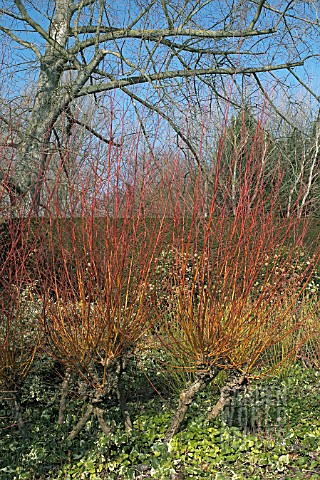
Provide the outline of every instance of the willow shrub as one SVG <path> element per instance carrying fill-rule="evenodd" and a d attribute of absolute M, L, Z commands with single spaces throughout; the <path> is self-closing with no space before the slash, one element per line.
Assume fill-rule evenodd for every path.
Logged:
<path fill-rule="evenodd" d="M 249 150 L 245 152 L 235 150 L 228 166 L 222 162 L 224 147 L 222 138 L 214 169 L 210 174 L 210 189 L 203 191 L 203 185 L 208 185 L 208 179 L 199 171 L 194 181 L 185 190 L 192 192 L 185 200 L 183 214 L 180 205 L 177 214 L 180 234 L 172 236 L 171 244 L 162 252 L 162 267 L 158 265 L 161 280 L 155 287 L 159 321 L 157 333 L 158 343 L 169 355 L 172 368 L 194 372 L 195 381 L 181 393 L 179 405 L 166 436 L 168 441 L 179 429 L 186 412 L 196 393 L 214 379 L 222 369 L 228 373 L 226 387 L 222 389 L 221 408 L 225 402 L 229 401 L 232 390 L 240 388 L 250 378 L 274 373 L 291 358 L 305 340 L 305 336 L 297 333 L 309 318 L 309 312 L 300 308 L 301 298 L 311 278 L 319 258 L 319 247 L 306 263 L 300 261 L 309 222 L 293 217 L 283 219 L 280 215 L 280 195 L 282 184 L 281 170 L 275 169 L 271 175 L 266 189 L 266 146 L 261 132 L 262 126 L 258 124 L 254 140 Z M 290 338 L 283 356 L 276 347 L 284 344 Z M 245 125 L 242 134 L 246 138 Z"/>
<path fill-rule="evenodd" d="M 159 204 L 152 207 L 147 201 L 149 190 L 142 177 L 137 179 L 132 188 L 126 187 L 118 178 L 115 182 L 113 176 L 100 176 L 92 166 L 92 182 L 89 189 L 87 182 L 75 181 L 68 187 L 68 199 L 62 205 L 58 187 L 50 199 L 50 216 L 40 221 L 39 234 L 44 239 L 37 253 L 38 276 L 42 278 L 41 294 L 44 305 L 40 322 L 45 339 L 45 347 L 48 354 L 65 366 L 66 376 L 62 389 L 59 423 L 63 422 L 63 412 L 68 394 L 68 378 L 75 377 L 81 382 L 85 381 L 91 390 L 86 411 L 70 434 L 70 440 L 76 436 L 92 415 L 95 415 L 103 431 L 108 435 L 109 429 L 104 420 L 103 413 L 104 399 L 111 397 L 119 402 L 126 428 L 130 431 L 132 426 L 124 391 L 123 376 L 128 358 L 133 355 L 137 344 L 142 343 L 155 321 L 154 312 L 150 304 L 150 279 L 162 247 L 167 226 L 165 222 L 168 200 L 165 196 Z M 121 155 L 117 160 L 123 162 Z"/>
<path fill-rule="evenodd" d="M 30 239 L 31 231 L 31 217 L 30 212 L 26 212 L 17 201 L 14 201 L 14 194 L 10 180 L 12 173 L 11 165 L 4 161 L 2 172 L 3 176 L 0 188 L 0 217 L 2 221 L 0 228 L 0 398 L 8 404 L 11 411 L 10 418 L 4 420 L 4 428 L 10 426 L 17 426 L 21 432 L 25 431 L 26 424 L 21 407 L 21 392 L 25 379 L 32 367 L 38 351 L 41 335 L 38 318 L 42 308 L 41 302 L 36 293 L 34 279 L 30 273 L 30 266 L 32 265 L 35 246 Z M 4 153 L 0 151 L 1 157 Z"/>

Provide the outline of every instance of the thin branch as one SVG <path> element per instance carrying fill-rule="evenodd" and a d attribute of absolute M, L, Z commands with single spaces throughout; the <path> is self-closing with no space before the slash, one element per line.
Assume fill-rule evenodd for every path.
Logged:
<path fill-rule="evenodd" d="M 139 22 L 139 20 L 149 12 L 152 7 L 156 2 L 158 0 L 152 0 L 142 12 L 129 24 L 127 28 L 130 30 Z"/>
<path fill-rule="evenodd" d="M 121 90 L 134 100 L 135 100 L 152 111 L 159 114 L 163 118 L 164 118 L 176 133 L 178 136 L 185 144 L 189 149 L 193 155 L 197 163 L 202 171 L 202 166 L 196 150 L 186 136 L 184 136 L 180 129 L 174 122 L 170 116 L 166 114 L 158 107 L 156 107 L 146 100 L 142 98 L 135 94 L 125 87 L 121 87 Z"/>
<path fill-rule="evenodd" d="M 259 19 L 263 8 L 265 3 L 266 3 L 266 0 L 260 0 L 259 4 L 254 17 L 248 28 L 250 29 L 248 30 L 253 30 L 256 24 Z"/>
<path fill-rule="evenodd" d="M 132 72 L 136 70 L 137 70 L 142 74 L 140 75 L 145 76 L 145 77 L 148 82 L 151 82 L 151 80 L 145 69 L 139 68 L 137 64 L 132 62 L 132 61 L 125 57 L 124 56 L 121 52 L 117 52 L 109 50 L 104 50 L 105 55 L 112 55 L 124 62 L 124 63 L 130 67 Z"/>
<path fill-rule="evenodd" d="M 8 193 L 10 193 L 16 196 L 21 196 L 25 194 L 26 192 L 10 177 L 6 174 L 3 174 L 0 170 L 0 182 Z"/>
<path fill-rule="evenodd" d="M 41 59 L 41 54 L 40 52 L 35 45 L 29 42 L 23 40 L 11 32 L 11 30 L 2 26 L 0 26 L 0 30 L 4 32 L 7 35 L 13 40 L 24 47 L 29 49 L 33 51 L 36 55 L 39 60 Z"/>
<path fill-rule="evenodd" d="M 89 132 L 99 139 L 100 140 L 105 143 L 115 145 L 113 146 L 121 147 L 121 144 L 118 143 L 113 141 L 112 139 L 108 139 L 104 137 L 99 133 L 91 127 L 84 123 L 74 118 L 72 118 L 73 123 L 75 123 L 83 127 Z"/>
<path fill-rule="evenodd" d="M 0 120 L 4 122 L 7 125 L 16 133 L 19 135 L 21 135 L 20 127 L 19 129 L 17 126 L 13 125 L 11 119 L 9 121 L 4 115 L 0 114 Z"/>
<path fill-rule="evenodd" d="M 166 18 L 168 25 L 169 29 L 173 29 L 174 28 L 173 23 L 170 17 L 167 6 L 166 0 L 161 0 L 161 2 L 162 8 Z"/>
<path fill-rule="evenodd" d="M 294 1 L 295 0 L 290 0 L 287 4 L 283 12 L 280 12 L 280 14 L 275 26 L 275 28 L 277 28 L 281 21 L 285 16 L 286 12 L 287 12 Z M 290 30 L 289 31 L 290 33 Z"/>
<path fill-rule="evenodd" d="M 58 147 L 58 151 L 61 161 L 63 169 L 64 172 L 67 178 L 68 180 L 69 178 L 69 174 L 66 164 L 65 158 L 63 154 L 61 142 L 58 134 L 55 128 L 53 126 L 53 133 L 56 139 Z"/>
<path fill-rule="evenodd" d="M 274 102 L 272 101 L 270 97 L 267 93 L 259 79 L 257 74 L 255 73 L 253 73 L 253 75 L 258 86 L 260 90 L 264 96 L 268 101 L 277 114 L 287 123 L 295 129 L 296 129 L 296 127 L 288 118 L 284 116 L 281 112 L 276 106 Z"/>
<path fill-rule="evenodd" d="M 211 3 L 211 0 L 207 0 L 201 4 L 201 0 L 198 0 L 189 13 L 184 19 L 183 24 L 179 26 L 181 27 L 185 25 L 190 21 L 191 21 L 194 16 L 202 9 L 207 5 Z M 182 14 L 178 15 L 177 20 L 181 15 Z M 183 13 L 183 10 L 180 12 Z"/>
<path fill-rule="evenodd" d="M 166 39 L 162 39 L 159 43 L 172 49 L 176 49 L 180 52 L 186 52 L 202 54 L 227 56 L 228 55 L 252 55 L 256 56 L 266 53 L 264 52 L 253 52 L 252 50 L 248 50 L 239 52 L 239 50 L 214 50 L 211 48 L 200 48 L 189 46 L 188 43 L 191 39 L 188 40 L 188 42 L 180 43 L 176 43 L 170 40 Z M 201 42 L 200 38 L 198 41 Z"/>
<path fill-rule="evenodd" d="M 74 13 L 77 11 L 82 9 L 87 6 L 93 5 L 96 1 L 97 0 L 83 0 L 70 7 L 71 8 L 71 12 Z"/>
<path fill-rule="evenodd" d="M 289 67 L 288 69 L 289 71 L 294 77 L 309 93 L 318 101 L 320 101 L 320 96 L 316 95 L 308 85 L 300 79 L 300 77 L 296 74 L 292 68 L 293 67 Z"/>
<path fill-rule="evenodd" d="M 9 11 L 2 8 L 0 8 L 0 14 L 8 16 L 13 19 L 20 21 L 24 21 L 25 20 L 21 17 L 17 15 L 12 12 Z"/>
<path fill-rule="evenodd" d="M 287 5 L 286 10 L 286 16 L 287 18 L 291 18 L 295 20 L 304 22 L 314 26 L 319 26 L 319 21 L 318 19 L 314 21 L 308 20 L 307 18 L 298 16 L 298 15 L 287 13 L 288 7 Z M 277 14 L 281 15 L 284 13 L 274 7 L 270 4 L 269 3 L 265 3 L 264 7 L 265 9 Z M 259 3 L 257 2 L 261 0 L 251 0 L 252 3 L 258 4 Z M 290 1 L 289 3 L 290 5 L 294 2 Z"/>

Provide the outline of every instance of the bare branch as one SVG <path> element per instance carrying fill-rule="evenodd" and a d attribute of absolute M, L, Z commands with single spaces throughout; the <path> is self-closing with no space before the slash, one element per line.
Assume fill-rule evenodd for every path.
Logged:
<path fill-rule="evenodd" d="M 208 39 L 215 39 L 240 38 L 260 36 L 270 35 L 276 32 L 276 28 L 274 27 L 258 30 L 232 30 L 228 31 L 224 30 L 186 29 L 179 28 L 169 29 L 144 29 L 132 30 L 113 27 L 106 27 L 100 29 L 100 33 L 107 32 L 99 38 L 102 43 L 110 40 L 123 39 L 140 39 L 152 41 L 157 41 L 167 37 L 177 37 L 181 36 L 186 37 Z M 84 27 L 79 27 L 77 33 L 81 34 L 90 33 L 94 34 L 96 31 L 96 26 L 88 26 Z M 85 48 L 94 44 L 94 40 L 93 37 L 81 42 L 81 48 Z M 79 46 L 74 47 L 69 50 L 74 53 L 78 50 Z"/>
<path fill-rule="evenodd" d="M 171 19 L 168 11 L 167 4 L 166 0 L 161 0 L 161 4 L 166 17 L 169 29 L 173 29 L 174 27 L 173 23 Z"/>
<path fill-rule="evenodd" d="M 73 62 L 76 60 L 74 56 L 70 55 L 67 50 L 54 39 L 42 28 L 40 24 L 35 21 L 27 12 L 26 9 L 20 0 L 14 0 L 22 16 L 24 21 L 28 23 L 33 29 L 45 39 L 47 43 L 56 49 L 59 53 L 65 60 Z"/>
<path fill-rule="evenodd" d="M 13 40 L 24 47 L 29 49 L 31 50 L 35 53 L 39 60 L 41 59 L 41 54 L 40 52 L 34 44 L 26 41 L 15 35 L 11 30 L 0 25 L 0 30 L 4 32 L 7 35 Z"/>
<path fill-rule="evenodd" d="M 75 118 L 72 118 L 73 123 L 77 124 L 83 127 L 89 132 L 93 135 L 100 140 L 105 143 L 115 145 L 113 146 L 121 147 L 121 144 L 120 144 L 116 142 L 112 139 L 108 139 L 103 136 L 98 132 L 88 125 L 83 122 L 80 121 Z"/>
<path fill-rule="evenodd" d="M 81 1 L 77 3 L 72 6 L 71 7 L 71 12 L 73 13 L 82 9 L 87 6 L 93 5 L 96 1 L 97 0 L 81 0 Z"/>
<path fill-rule="evenodd" d="M 131 30 L 150 10 L 157 0 L 152 0 L 147 6 L 144 10 L 142 10 L 140 14 L 128 25 L 128 29 Z"/>
<path fill-rule="evenodd" d="M 304 82 L 301 79 L 294 71 L 292 67 L 289 67 L 288 69 L 295 79 L 307 90 L 310 94 L 311 95 L 318 101 L 320 101 L 320 96 L 315 94 L 311 88 Z"/>
<path fill-rule="evenodd" d="M 232 69 L 234 68 L 203 68 L 197 69 L 169 71 L 155 74 L 149 75 L 149 80 L 144 76 L 134 76 L 123 79 L 116 79 L 107 83 L 103 83 L 95 85 L 91 85 L 83 88 L 74 96 L 79 97 L 89 94 L 97 93 L 127 86 L 145 83 L 149 81 L 154 82 L 176 78 L 185 78 L 206 75 L 244 75 L 268 72 L 302 66 L 309 57 L 297 62 L 275 65 L 270 65 L 257 67 Z"/>
<path fill-rule="evenodd" d="M 265 3 L 266 3 L 266 0 L 260 0 L 259 4 L 254 17 L 252 21 L 249 26 L 249 30 L 252 30 L 255 26 L 257 22 L 258 21 Z"/>
<path fill-rule="evenodd" d="M 168 123 L 176 133 L 179 138 L 183 141 L 193 155 L 198 165 L 202 171 L 202 166 L 198 155 L 196 150 L 193 146 L 190 140 L 183 134 L 181 130 L 174 122 L 170 116 L 163 112 L 160 108 L 153 105 L 147 100 L 142 98 L 135 94 L 125 87 L 121 87 L 121 90 L 126 93 L 129 97 L 138 102 L 142 105 L 146 107 L 150 110 L 158 114 L 168 122 Z"/>
<path fill-rule="evenodd" d="M 283 120 L 294 128 L 296 128 L 294 124 L 285 116 L 282 113 L 276 106 L 268 94 L 260 81 L 259 77 L 258 77 L 257 73 L 253 73 L 253 75 L 260 90 L 264 96 L 268 101 L 275 111 Z"/>

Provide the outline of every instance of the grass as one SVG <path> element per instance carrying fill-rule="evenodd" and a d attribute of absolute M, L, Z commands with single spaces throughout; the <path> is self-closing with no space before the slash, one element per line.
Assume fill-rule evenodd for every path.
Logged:
<path fill-rule="evenodd" d="M 205 419 L 214 398 L 218 393 L 218 386 L 214 385 L 201 392 L 191 407 L 182 429 L 168 445 L 161 440 L 171 420 L 171 399 L 167 392 L 165 402 L 146 385 L 142 391 L 142 373 L 136 377 L 137 382 L 128 393 L 133 401 L 129 402 L 134 427 L 132 433 L 128 434 L 121 425 L 119 408 L 106 401 L 106 421 L 114 428 L 109 438 L 102 434 L 94 418 L 88 422 L 85 428 L 75 440 L 69 441 L 65 438 L 76 422 L 83 400 L 75 389 L 69 401 L 66 419 L 63 426 L 58 426 L 56 422 L 58 411 L 58 384 L 56 378 L 48 376 L 48 365 L 29 378 L 23 391 L 24 416 L 28 423 L 27 433 L 23 437 L 13 427 L 9 429 L 9 415 L 4 402 L 1 406 L 2 429 L 0 436 L 0 479 L 37 479 L 56 480 L 60 479 L 121 480 L 154 478 L 163 480 L 175 478 L 193 479 L 320 479 L 320 371 L 295 364 L 283 374 L 269 381 L 250 385 L 245 392 L 234 398 L 232 403 L 215 422 L 210 423 Z M 159 373 L 158 386 L 163 381 Z"/>

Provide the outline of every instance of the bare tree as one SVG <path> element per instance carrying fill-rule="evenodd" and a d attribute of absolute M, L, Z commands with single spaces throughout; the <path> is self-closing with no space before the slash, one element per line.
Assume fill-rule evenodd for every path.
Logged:
<path fill-rule="evenodd" d="M 294 213 L 300 218 L 311 213 L 319 215 L 319 183 L 318 179 L 319 175 L 320 155 L 320 112 L 317 119 L 309 125 L 306 136 L 297 129 L 293 129 L 288 136 L 277 141 L 275 150 L 282 159 L 282 166 L 284 174 L 283 189 L 283 206 L 284 214 L 288 217 Z M 309 120 L 307 116 L 304 112 L 305 120 Z"/>
<path fill-rule="evenodd" d="M 46 174 L 56 125 L 64 115 L 67 131 L 77 124 L 103 142 L 115 142 L 114 138 L 108 138 L 74 114 L 73 107 L 80 98 L 92 96 L 98 108 L 104 102 L 100 97 L 118 89 L 122 98 L 128 97 L 134 106 L 141 105 L 163 117 L 199 160 L 192 141 L 174 121 L 174 117 L 168 108 L 168 99 L 171 93 L 171 105 L 185 104 L 190 101 L 189 93 L 191 89 L 197 102 L 202 99 L 201 89 L 206 87 L 216 99 L 231 99 L 231 83 L 236 91 L 239 86 L 239 79 L 248 78 L 272 101 L 268 94 L 267 83 L 274 82 L 285 91 L 293 83 L 299 83 L 316 96 L 307 77 L 308 67 L 317 57 L 316 39 L 319 32 L 319 2 L 251 0 L 247 1 L 179 0 L 125 0 L 121 2 L 110 2 L 106 0 L 51 0 L 44 2 L 29 0 L 0 0 L 0 29 L 3 41 L 9 43 L 12 53 L 7 72 L 34 67 L 36 86 L 30 111 L 22 123 L 23 127 L 19 133 L 19 157 L 28 172 L 26 183 L 22 188 L 31 190 L 36 211 L 40 204 L 40 189 Z"/>

